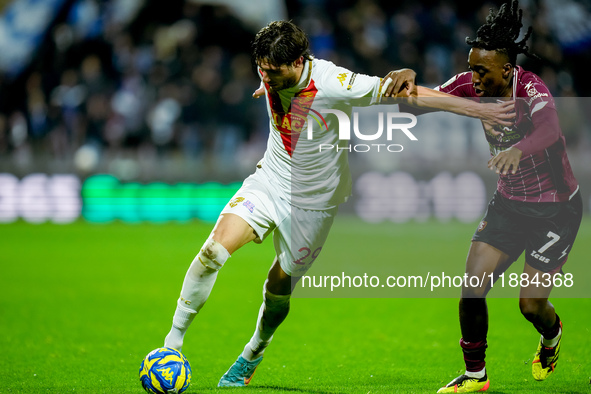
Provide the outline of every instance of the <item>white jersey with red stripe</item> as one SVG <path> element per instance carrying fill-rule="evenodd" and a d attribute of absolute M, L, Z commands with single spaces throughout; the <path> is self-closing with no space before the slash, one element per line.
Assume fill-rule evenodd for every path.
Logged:
<path fill-rule="evenodd" d="M 270 131 L 266 151 L 258 166 L 265 174 L 278 196 L 290 201 L 292 205 L 305 209 L 321 210 L 332 208 L 345 201 L 351 194 L 351 179 L 347 157 L 349 140 L 339 140 L 339 124 L 337 116 L 329 114 L 322 115 L 309 108 L 320 102 L 331 101 L 330 108 L 342 111 L 349 116 L 353 105 L 361 98 L 368 98 L 367 104 L 379 103 L 382 95 L 381 78 L 354 73 L 331 62 L 319 59 L 314 59 L 305 62 L 300 80 L 294 87 L 276 92 L 272 92 L 265 86 L 267 108 L 270 121 Z M 313 134 L 308 133 L 308 122 L 314 122 Z M 320 145 L 326 148 L 321 150 Z"/>

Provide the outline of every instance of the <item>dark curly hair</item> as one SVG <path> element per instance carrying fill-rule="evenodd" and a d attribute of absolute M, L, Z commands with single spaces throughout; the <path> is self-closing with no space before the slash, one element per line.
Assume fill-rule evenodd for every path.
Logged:
<path fill-rule="evenodd" d="M 523 40 L 517 41 L 522 27 L 522 13 L 517 0 L 513 0 L 509 3 L 504 3 L 496 14 L 491 8 L 485 22 L 477 31 L 477 35 L 476 39 L 471 39 L 466 36 L 466 43 L 472 47 L 488 50 L 494 50 L 506 54 L 511 64 L 516 66 L 516 59 L 518 54 L 524 54 L 529 57 L 539 59 L 537 55 L 531 54 L 526 43 L 533 30 L 531 25 L 527 30 Z"/>
<path fill-rule="evenodd" d="M 291 63 L 302 56 L 307 60 L 311 60 L 311 56 L 309 48 L 309 41 L 303 30 L 290 21 L 275 21 L 270 23 L 259 31 L 256 35 L 252 45 L 252 59 L 256 63 L 262 60 L 267 60 L 271 65 L 278 66 Z"/>

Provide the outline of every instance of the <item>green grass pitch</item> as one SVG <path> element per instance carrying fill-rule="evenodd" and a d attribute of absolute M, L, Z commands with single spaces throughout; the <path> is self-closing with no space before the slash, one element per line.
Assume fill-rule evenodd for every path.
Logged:
<path fill-rule="evenodd" d="M 209 232 L 210 224 L 125 225 L 120 223 L 97 225 L 80 222 L 70 225 L 31 225 L 20 222 L 0 227 L 0 393 L 143 393 L 137 374 L 141 360 L 152 349 L 161 346 L 169 328 L 176 301 L 186 269 Z M 463 371 L 456 298 L 343 298 L 337 299 L 293 298 L 290 316 L 281 326 L 250 386 L 244 391 L 248 393 L 432 393 Z M 539 336 L 520 314 L 516 299 L 493 298 L 489 299 L 490 327 L 487 361 L 492 393 L 590 393 L 591 299 L 552 299 L 564 322 L 563 347 L 557 373 L 544 382 L 535 382 L 531 375 L 531 361 Z M 215 388 L 220 377 L 234 361 L 251 335 L 261 300 L 262 285 L 273 255 L 271 240 L 261 245 L 248 245 L 231 258 L 221 272 L 209 300 L 186 336 L 184 351 L 193 368 L 193 379 L 187 393 L 240 391 Z M 424 259 L 452 258 L 461 268 L 475 224 L 427 223 L 387 224 L 391 231 L 374 231 L 369 242 L 351 234 L 352 224 L 363 234 L 371 233 L 370 225 L 348 220 L 336 223 L 318 263 L 337 255 L 339 242 L 371 244 L 371 248 L 395 248 L 392 265 L 402 264 L 414 255 Z M 591 219 L 585 218 L 570 260 L 588 261 L 591 254 Z"/>

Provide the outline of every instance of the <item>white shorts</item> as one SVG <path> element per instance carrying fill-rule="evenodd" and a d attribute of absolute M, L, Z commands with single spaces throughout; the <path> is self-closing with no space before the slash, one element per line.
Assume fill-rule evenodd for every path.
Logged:
<path fill-rule="evenodd" d="M 325 210 L 308 210 L 294 207 L 285 199 L 274 193 L 263 173 L 259 170 L 247 178 L 241 187 L 222 211 L 222 214 L 231 213 L 239 216 L 247 222 L 254 230 L 257 236 L 254 242 L 260 243 L 272 232 L 275 250 L 282 269 L 289 275 L 297 277 L 305 274 L 318 256 L 325 242 L 339 207 L 332 208 Z"/>

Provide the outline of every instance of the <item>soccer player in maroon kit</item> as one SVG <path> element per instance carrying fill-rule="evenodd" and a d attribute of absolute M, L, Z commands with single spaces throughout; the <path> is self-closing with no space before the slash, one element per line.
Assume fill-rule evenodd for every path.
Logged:
<path fill-rule="evenodd" d="M 459 314 L 462 337 L 460 341 L 467 371 L 439 390 L 438 393 L 456 393 L 485 391 L 490 387 L 485 367 L 485 351 L 487 347 L 488 315 L 486 296 L 492 285 L 490 281 L 492 272 L 495 281 L 525 250 L 524 277 L 528 278 L 528 285 L 521 287 L 519 305 L 522 314 L 542 334 L 532 365 L 532 375 L 537 380 L 544 380 L 554 371 L 558 358 L 563 325 L 549 300 L 554 275 L 560 273 L 574 242 L 582 217 L 582 199 L 566 153 L 565 139 L 560 128 L 554 101 L 548 88 L 538 76 L 516 65 L 517 54 L 531 55 L 526 44 L 532 30 L 531 26 L 522 40 L 517 41 L 522 25 L 522 13 L 516 0 L 503 4 L 496 15 L 491 9 L 485 24 L 478 29 L 476 39 L 465 39 L 471 47 L 468 60 L 470 71 L 458 74 L 435 90 L 456 96 L 496 101 L 515 100 L 515 122 L 513 127 L 504 127 L 483 123 L 485 135 L 489 144 L 492 157 L 487 166 L 499 174 L 497 189 L 473 237 L 466 263 L 466 275 L 485 279 L 480 287 L 463 286 L 459 307 Z M 395 82 L 392 86 L 406 85 L 410 96 L 431 97 L 430 93 L 408 81 L 397 80 L 395 75 L 389 75 Z M 428 106 L 428 99 L 414 102 L 420 106 Z"/>
<path fill-rule="evenodd" d="M 582 199 L 566 153 L 565 139 L 560 127 L 554 101 L 546 85 L 538 76 L 516 65 L 516 56 L 521 53 L 531 57 L 526 42 L 532 31 L 531 26 L 522 40 L 517 41 L 521 28 L 522 11 L 518 7 L 518 0 L 514 0 L 502 5 L 497 14 L 491 10 L 485 24 L 478 29 L 476 39 L 465 40 L 471 47 L 468 60 L 470 71 L 456 75 L 436 90 L 462 97 L 488 97 L 500 100 L 515 99 L 515 126 L 502 128 L 499 137 L 492 132 L 495 126 L 483 123 L 492 157 L 487 165 L 499 174 L 497 189 L 480 224 L 473 237 L 466 263 L 466 274 L 480 278 L 494 272 L 496 280 L 525 250 L 524 274 L 533 283 L 521 288 L 519 306 L 524 317 L 529 320 L 542 336 L 532 364 L 532 375 L 537 380 L 544 380 L 554 371 L 558 358 L 563 325 L 548 298 L 552 288 L 552 276 L 561 272 L 574 242 L 582 217 Z M 490 386 L 485 367 L 485 351 L 487 346 L 488 314 L 485 298 L 492 285 L 486 282 L 480 287 L 463 287 L 459 306 L 459 312 L 462 337 L 460 343 L 464 356 L 466 372 L 438 391 L 438 393 L 484 391 Z"/>

